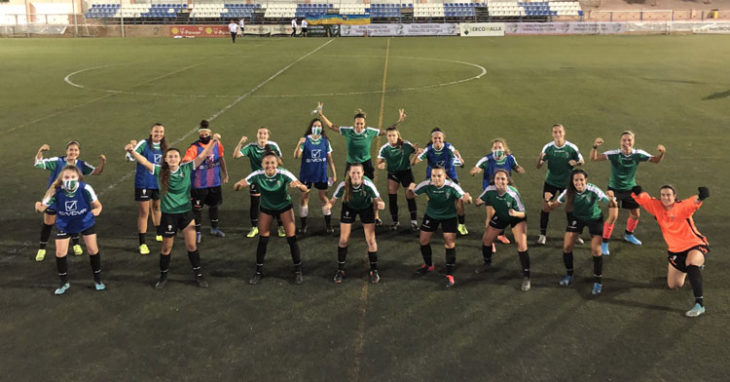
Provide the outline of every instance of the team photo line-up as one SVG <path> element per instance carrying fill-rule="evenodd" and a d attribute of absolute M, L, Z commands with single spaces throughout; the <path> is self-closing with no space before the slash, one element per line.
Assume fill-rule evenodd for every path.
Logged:
<path fill-rule="evenodd" d="M 527 291 L 531 288 L 525 204 L 511 180 L 512 171 L 524 173 L 504 139 L 492 139 L 491 150 L 468 171 L 473 176 L 482 173 L 482 191 L 476 200 L 460 187 L 456 168 L 466 166 L 462 157 L 440 128 L 434 128 L 424 148 L 403 139 L 397 127 L 408 115 L 400 108 L 397 122 L 385 129 L 368 128 L 364 111 L 356 110 L 351 127 L 334 124 L 326 117 L 320 102 L 313 118 L 294 148 L 293 158 L 301 160 L 299 178 L 283 167 L 283 154 L 278 144 L 270 140 L 271 131 L 264 127 L 258 129 L 255 143 L 243 135 L 234 150 L 233 159 L 248 157 L 253 172 L 233 185 L 234 191 L 249 189 L 251 228 L 246 237 L 258 237 L 255 272 L 248 282 L 257 285 L 263 277 L 264 261 L 274 219 L 277 223 L 275 234 L 287 240 L 293 264 L 295 284 L 303 283 L 302 258 L 296 235 L 307 233 L 310 193 L 316 189 L 324 219 L 325 232 L 335 233 L 331 218 L 333 206 L 341 200 L 335 283 L 343 283 L 351 228 L 358 215 L 363 228 L 369 260 L 369 283 L 380 282 L 375 226 L 384 225 L 378 214 L 386 207 L 373 181 L 376 167 L 387 172 L 388 205 L 391 216 L 390 230 L 400 229 L 397 193 L 402 188 L 407 202 L 411 231 L 418 232 L 423 263 L 416 271 L 417 276 L 433 272 L 431 238 L 440 225 L 445 249 L 445 286 L 455 286 L 456 234 L 467 235 L 464 204 L 486 205 L 486 228 L 482 238 L 483 264 L 474 271 L 480 274 L 490 269 L 496 241 L 511 244 L 503 230 L 511 227 L 523 276 L 520 290 Z M 579 167 L 585 162 L 577 146 L 565 139 L 567 129 L 558 123 L 551 128 L 553 140 L 541 149 L 536 167 L 548 166 L 543 189 L 537 245 L 545 245 L 550 212 L 562 206 L 568 218 L 563 243 L 563 260 L 566 272 L 558 284 L 567 287 L 574 282 L 573 249 L 584 229 L 588 227 L 593 265 L 593 296 L 602 294 L 603 256 L 610 255 L 609 242 L 621 208 L 630 210 L 623 239 L 634 245 L 643 244 L 634 234 L 642 208 L 655 217 L 668 247 L 667 286 L 674 289 L 682 286 L 688 276 L 696 302 L 686 315 L 694 318 L 704 313 L 701 270 L 710 247 L 706 238 L 698 232 L 692 217 L 709 195 L 707 187 L 699 187 L 697 195 L 678 201 L 675 188 L 669 184 L 659 187 L 659 198 L 653 198 L 635 182 L 639 162 L 659 163 L 667 150 L 658 144 L 656 156 L 634 147 L 635 134 L 628 130 L 620 135 L 620 148 L 599 153 L 603 138 L 596 138 L 590 151 L 591 161 L 609 161 L 611 172 L 607 192 L 588 182 L 588 174 Z M 146 239 L 150 217 L 155 228 L 155 240 L 161 243 L 159 266 L 160 274 L 154 288 L 165 288 L 174 239 L 181 230 L 197 286 L 208 287 L 200 262 L 201 223 L 204 206 L 208 206 L 211 236 L 226 237 L 219 227 L 218 208 L 222 201 L 222 185 L 230 182 L 220 134 L 214 134 L 205 119 L 198 128 L 198 139 L 184 151 L 167 146 L 164 125 L 155 122 L 145 140 L 129 142 L 124 148 L 128 160 L 136 163 L 134 198 L 138 205 L 137 227 L 139 238 L 138 250 L 141 255 L 151 254 Z M 61 285 L 53 293 L 63 295 L 70 287 L 66 255 L 70 248 L 76 256 L 84 253 L 79 241 L 82 236 L 89 255 L 96 291 L 107 288 L 101 278 L 101 256 L 96 237 L 95 219 L 102 211 L 101 201 L 83 176 L 102 174 L 107 158 L 102 154 L 97 168 L 79 158 L 82 149 L 78 140 L 66 144 L 66 156 L 43 158 L 50 147 L 43 143 L 35 156 L 35 167 L 51 172 L 46 193 L 34 208 L 44 215 L 36 261 L 44 261 L 52 227 L 56 225 L 56 263 Z M 345 175 L 329 197 L 328 191 L 338 180 L 327 129 L 344 137 L 346 150 Z M 299 228 L 297 228 L 289 188 L 300 191 Z M 370 155 L 373 140 L 384 135 L 388 140 L 378 151 L 375 166 Z M 411 169 L 420 162 L 426 162 L 426 179 L 417 183 Z M 415 198 L 426 194 L 428 204 L 419 225 Z M 601 204 L 607 206 L 605 218 Z"/>

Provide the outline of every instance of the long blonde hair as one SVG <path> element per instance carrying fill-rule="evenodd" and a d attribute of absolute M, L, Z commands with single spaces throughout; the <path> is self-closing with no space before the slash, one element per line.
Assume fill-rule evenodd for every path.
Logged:
<path fill-rule="evenodd" d="M 49 187 L 45 193 L 43 198 L 44 200 L 51 197 L 55 195 L 57 188 L 61 187 L 63 181 L 62 176 L 65 171 L 71 171 L 75 172 L 78 177 L 80 183 L 83 179 L 83 175 L 79 169 L 74 165 L 66 165 L 61 171 L 58 176 L 54 181 Z"/>

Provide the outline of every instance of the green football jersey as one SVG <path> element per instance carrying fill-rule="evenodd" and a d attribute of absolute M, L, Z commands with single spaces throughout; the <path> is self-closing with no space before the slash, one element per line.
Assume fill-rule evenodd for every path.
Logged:
<path fill-rule="evenodd" d="M 652 155 L 643 150 L 635 149 L 628 155 L 624 154 L 620 149 L 604 152 L 611 165 L 611 176 L 609 182 L 609 188 L 622 191 L 628 191 L 636 185 L 635 176 L 639 163 L 647 161 L 652 158 Z"/>
<path fill-rule="evenodd" d="M 508 186 L 507 191 L 500 195 L 495 185 L 489 185 L 482 193 L 479 197 L 486 205 L 494 208 L 496 215 L 500 220 L 510 222 L 518 219 L 509 215 L 509 210 L 511 209 L 518 212 L 525 212 L 525 207 L 520 195 L 516 188 L 512 186 Z"/>
<path fill-rule="evenodd" d="M 373 182 L 369 178 L 364 176 L 362 184 L 356 187 L 352 186 L 350 202 L 342 202 L 350 208 L 360 210 L 373 207 L 373 201 L 380 196 Z M 346 184 L 344 181 L 339 184 L 334 193 L 333 198 L 343 198 L 346 190 Z"/>
<path fill-rule="evenodd" d="M 161 212 L 171 214 L 185 213 L 192 210 L 192 204 L 190 199 L 191 181 L 191 174 L 195 169 L 193 161 L 182 163 L 176 171 L 170 173 L 169 182 L 169 187 L 166 193 L 161 195 Z M 158 182 L 158 187 L 162 190 L 160 179 L 160 175 L 161 167 L 156 165 L 154 169 L 154 174 Z"/>
<path fill-rule="evenodd" d="M 291 182 L 298 180 L 291 172 L 283 168 L 279 167 L 274 175 L 270 177 L 266 175 L 265 170 L 258 170 L 251 173 L 245 178 L 249 185 L 254 184 L 258 186 L 261 193 L 260 205 L 263 208 L 276 211 L 281 210 L 291 204 L 291 198 L 288 193 L 288 189 Z"/>
<path fill-rule="evenodd" d="M 574 201 L 572 215 L 583 221 L 588 221 L 600 218 L 602 214 L 599 202 L 608 203 L 609 200 L 605 193 L 598 187 L 588 182 L 584 191 L 580 193 L 576 193 Z M 558 197 L 557 201 L 562 204 L 567 201 L 567 190 L 565 190 Z"/>
<path fill-rule="evenodd" d="M 340 126 L 339 129 L 340 134 L 344 137 L 346 142 L 347 160 L 348 163 L 362 163 L 372 158 L 371 157 L 370 151 L 372 142 L 379 134 L 381 130 L 367 126 L 361 133 L 356 133 L 354 127 L 350 126 Z"/>
<path fill-rule="evenodd" d="M 396 146 L 391 146 L 388 142 L 379 149 L 378 159 L 384 159 L 386 162 L 386 168 L 389 173 L 393 173 L 408 170 L 411 168 L 410 161 L 410 156 L 416 152 L 416 148 L 408 141 L 404 141 L 400 147 Z"/>
<path fill-rule="evenodd" d="M 268 141 L 266 145 L 263 147 L 258 146 L 258 143 L 254 142 L 250 143 L 246 145 L 240 149 L 240 154 L 249 158 L 251 165 L 252 171 L 262 170 L 261 164 L 263 155 L 265 154 L 267 148 L 275 153 L 276 153 L 277 157 L 282 157 L 281 151 L 277 143 L 272 141 Z"/>
<path fill-rule="evenodd" d="M 583 158 L 579 151 L 578 147 L 570 142 L 566 141 L 564 145 L 560 147 L 556 146 L 553 141 L 545 145 L 542 150 L 544 154 L 543 161 L 547 162 L 548 168 L 545 182 L 550 185 L 563 189 L 567 187 L 570 175 L 573 169 L 569 162 L 571 160 L 582 162 Z"/>
<path fill-rule="evenodd" d="M 426 211 L 426 215 L 434 219 L 442 220 L 449 219 L 456 217 L 456 201 L 465 194 L 459 185 L 447 179 L 442 187 L 433 186 L 430 179 L 422 182 L 417 185 L 414 191 L 416 195 L 426 194 L 429 198 Z"/>

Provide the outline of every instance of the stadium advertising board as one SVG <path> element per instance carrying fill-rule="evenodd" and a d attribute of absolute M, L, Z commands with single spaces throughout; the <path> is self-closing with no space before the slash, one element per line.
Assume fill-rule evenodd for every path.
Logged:
<path fill-rule="evenodd" d="M 230 37 L 230 33 L 226 25 L 200 25 L 196 26 L 180 25 L 169 27 L 170 36 L 193 37 Z"/>
<path fill-rule="evenodd" d="M 341 30 L 341 36 L 349 37 L 370 36 L 453 36 L 459 34 L 458 24 L 452 23 L 444 23 L 440 24 L 380 24 L 358 25 L 342 25 Z"/>
<path fill-rule="evenodd" d="M 535 23 L 526 22 L 524 23 L 505 23 L 505 34 L 510 35 L 546 35 L 575 34 L 620 34 L 626 32 L 626 23 L 598 22 L 582 22 L 578 23 L 574 22 Z"/>
<path fill-rule="evenodd" d="M 173 37 L 219 37 L 229 38 L 230 34 L 227 25 L 199 25 L 195 26 L 181 25 L 176 25 L 169 28 L 169 35 Z M 291 25 L 246 25 L 245 30 L 245 34 L 264 35 L 290 35 L 292 31 Z"/>
<path fill-rule="evenodd" d="M 495 36 L 505 36 L 505 23 L 459 23 L 459 35 L 463 37 Z"/>
<path fill-rule="evenodd" d="M 692 26 L 692 32 L 700 34 L 730 34 L 730 23 L 707 23 L 705 24 L 697 24 Z"/>
<path fill-rule="evenodd" d="M 308 25 L 307 37 L 335 37 L 340 35 L 340 25 Z"/>

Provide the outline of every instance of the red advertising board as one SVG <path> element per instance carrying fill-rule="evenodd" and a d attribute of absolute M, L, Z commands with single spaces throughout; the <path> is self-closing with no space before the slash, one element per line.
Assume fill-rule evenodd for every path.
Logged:
<path fill-rule="evenodd" d="M 230 37 L 230 33 L 228 29 L 227 25 L 201 25 L 195 26 L 177 25 L 169 27 L 170 36 L 195 37 Z"/>

